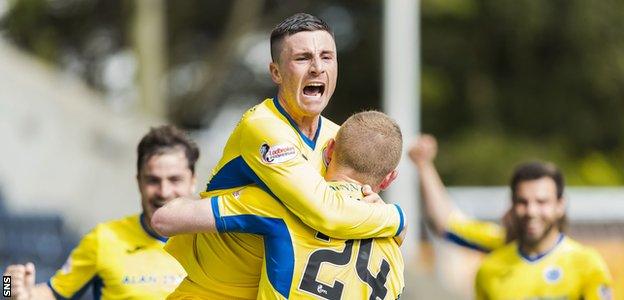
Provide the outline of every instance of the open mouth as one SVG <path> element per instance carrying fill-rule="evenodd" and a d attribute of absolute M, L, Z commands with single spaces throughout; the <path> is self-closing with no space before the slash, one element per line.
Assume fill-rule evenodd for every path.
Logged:
<path fill-rule="evenodd" d="M 303 88 L 303 91 L 304 95 L 309 96 L 319 97 L 322 96 L 325 90 L 325 85 L 322 83 L 310 83 Z"/>

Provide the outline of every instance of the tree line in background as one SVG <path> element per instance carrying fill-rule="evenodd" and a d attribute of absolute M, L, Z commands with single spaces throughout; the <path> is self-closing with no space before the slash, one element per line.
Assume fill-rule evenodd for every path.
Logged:
<path fill-rule="evenodd" d="M 538 1 L 524 0 L 421 0 L 422 90 L 422 130 L 436 135 L 440 141 L 439 167 L 446 182 L 452 185 L 503 185 L 515 164 L 526 159 L 550 160 L 560 165 L 573 185 L 624 185 L 624 122 L 620 116 L 624 111 L 624 2 L 615 0 L 595 1 L 573 0 Z M 326 115 L 339 123 L 356 110 L 381 107 L 381 54 L 383 3 L 379 1 L 315 1 L 257 0 L 211 1 L 166 1 L 168 104 L 168 117 L 172 122 L 190 129 L 208 126 L 217 109 L 227 101 L 238 98 L 256 98 L 250 101 L 272 96 L 274 89 L 265 71 L 254 69 L 251 53 L 239 50 L 254 35 L 266 40 L 272 26 L 291 13 L 306 11 L 326 19 L 336 30 L 340 67 L 338 88 Z M 23 0 L 12 1 L 0 24 L 2 34 L 19 46 L 83 78 L 93 87 L 106 93 L 110 88 L 105 75 L 109 59 L 132 48 L 133 39 L 130 28 L 134 8 L 133 1 L 109 0 Z"/>

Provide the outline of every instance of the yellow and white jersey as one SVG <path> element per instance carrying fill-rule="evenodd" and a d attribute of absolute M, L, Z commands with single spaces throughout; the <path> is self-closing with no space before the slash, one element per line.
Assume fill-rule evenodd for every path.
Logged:
<path fill-rule="evenodd" d="M 299 131 L 297 126 L 275 98 L 266 100 L 250 109 L 244 114 L 228 140 L 221 159 L 214 169 L 206 191 L 201 194 L 202 198 L 228 193 L 243 186 L 255 184 L 277 199 L 305 223 L 314 228 L 327 228 L 327 235 L 345 238 L 362 238 L 382 236 L 390 237 L 399 233 L 402 228 L 402 217 L 394 206 L 386 205 L 374 210 L 357 201 L 346 201 L 341 194 L 331 189 L 322 177 L 326 170 L 327 161 L 325 151 L 328 141 L 334 137 L 340 127 L 321 116 L 314 139 L 310 139 Z M 264 249 L 263 241 L 258 235 L 236 233 L 200 234 L 182 235 L 171 238 L 165 248 L 180 262 L 189 275 L 170 298 L 174 300 L 193 293 L 215 298 L 252 299 L 256 297 Z M 325 222 L 325 217 L 338 211 L 347 211 L 354 216 L 353 222 L 359 224 L 367 222 L 371 227 L 339 226 Z"/>
<path fill-rule="evenodd" d="M 446 239 L 458 245 L 488 253 L 505 245 L 506 241 L 506 233 L 505 228 L 495 223 L 491 222 L 477 220 L 469 217 L 464 216 L 456 212 L 453 212 L 449 219 L 445 235 Z"/>
<path fill-rule="evenodd" d="M 265 257 L 262 270 L 258 299 L 397 299 L 404 288 L 403 272 L 404 268 L 402 257 L 399 247 L 392 237 L 360 240 L 345 240 L 331 238 L 307 226 L 275 199 L 258 187 L 250 186 L 226 195 L 216 196 L 211 199 L 216 226 L 219 232 L 237 232 L 259 234 L 264 238 Z M 362 197 L 360 185 L 343 182 L 330 183 L 332 188 L 349 195 L 348 201 L 358 201 Z M 358 226 L 367 227 L 368 223 L 363 223 Z M 345 212 L 338 212 L 353 218 Z"/>
<path fill-rule="evenodd" d="M 79 297 L 91 283 L 95 299 L 163 299 L 174 290 L 186 275 L 183 269 L 176 260 L 163 250 L 164 239 L 151 234 L 144 223 L 143 215 L 135 215 L 121 219 L 100 224 L 83 238 L 78 246 L 73 250 L 64 266 L 52 277 L 48 283 L 56 297 L 61 299 Z"/>
<path fill-rule="evenodd" d="M 587 300 L 600 299 L 611 299 L 611 278 L 606 265 L 604 261 L 597 252 L 561 235 L 556 246 L 546 253 L 533 257 L 523 255 L 515 242 L 493 252 L 485 258 L 478 272 L 475 284 L 477 299 L 506 299 L 510 300 L 549 299 L 583 299 Z"/>

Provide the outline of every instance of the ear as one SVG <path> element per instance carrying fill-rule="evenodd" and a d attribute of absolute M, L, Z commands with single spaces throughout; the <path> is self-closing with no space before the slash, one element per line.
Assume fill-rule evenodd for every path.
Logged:
<path fill-rule="evenodd" d="M 281 75 L 279 71 L 278 64 L 275 62 L 271 62 L 269 65 L 269 69 L 272 81 L 276 84 L 281 84 L 282 82 L 282 80 Z"/>
<path fill-rule="evenodd" d="M 328 142 L 325 151 L 324 156 L 327 161 L 328 165 L 330 163 L 333 157 L 334 152 L 335 148 L 335 140 L 334 138 L 330 138 Z"/>
<path fill-rule="evenodd" d="M 393 170 L 393 171 L 386 175 L 385 177 L 382 181 L 379 186 L 380 189 L 383 190 L 387 189 L 397 177 L 398 176 L 398 172 L 397 170 Z"/>

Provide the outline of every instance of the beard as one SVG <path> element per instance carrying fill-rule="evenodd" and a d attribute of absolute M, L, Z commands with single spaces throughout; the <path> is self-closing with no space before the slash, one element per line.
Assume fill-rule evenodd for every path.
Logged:
<path fill-rule="evenodd" d="M 517 226 L 518 233 L 518 237 L 520 244 L 533 248 L 539 244 L 549 236 L 549 234 L 558 228 L 557 223 L 560 221 L 557 220 L 547 223 L 542 233 L 537 236 L 530 236 L 526 230 L 524 226 Z"/>

